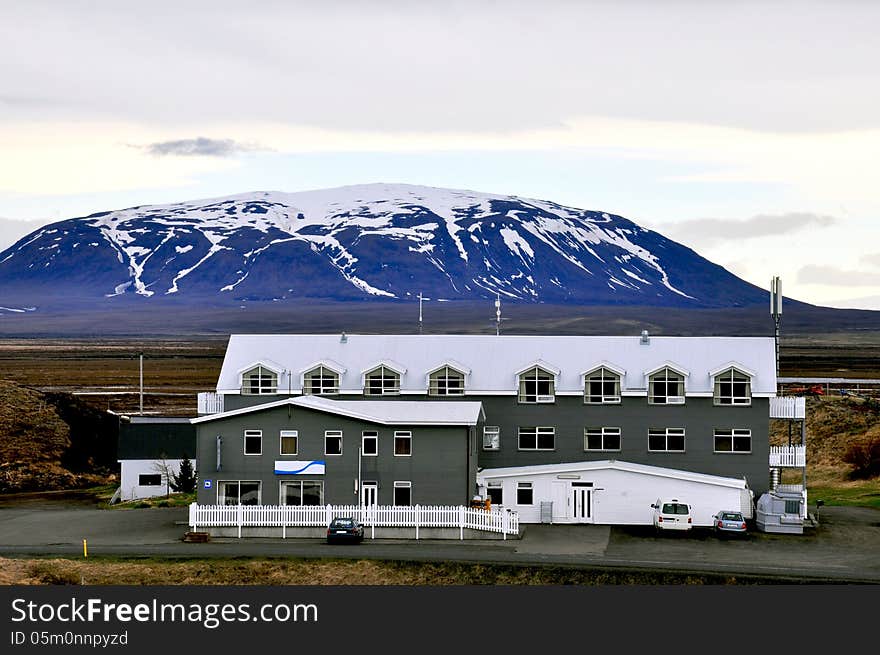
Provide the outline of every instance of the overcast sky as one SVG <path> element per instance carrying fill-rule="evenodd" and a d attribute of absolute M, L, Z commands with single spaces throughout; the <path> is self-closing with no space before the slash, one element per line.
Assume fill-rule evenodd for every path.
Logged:
<path fill-rule="evenodd" d="M 682 242 L 748 280 L 766 288 L 772 275 L 782 275 L 784 293 L 809 302 L 880 309 L 880 38 L 880 2 L 614 2 L 610 0 L 523 2 L 285 1 L 135 2 L 33 1 L 3 4 L 0 42 L 0 248 L 35 225 L 20 221 L 57 220 L 104 210 L 270 189 L 289 191 L 380 181 L 435 185 L 543 198 L 582 208 L 615 212 Z"/>

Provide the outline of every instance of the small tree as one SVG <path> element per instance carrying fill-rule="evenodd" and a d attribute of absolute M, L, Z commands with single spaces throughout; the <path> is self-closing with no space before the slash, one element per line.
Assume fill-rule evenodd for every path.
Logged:
<path fill-rule="evenodd" d="M 186 454 L 180 464 L 179 472 L 173 475 L 171 482 L 171 487 L 175 492 L 186 493 L 190 493 L 194 492 L 196 488 L 197 476 L 191 461 Z"/>
<path fill-rule="evenodd" d="M 153 470 L 161 476 L 161 481 L 165 488 L 165 496 L 168 497 L 170 493 L 169 488 L 174 475 L 174 466 L 167 460 L 167 456 L 164 452 L 161 453 L 159 458 L 153 465 Z"/>
<path fill-rule="evenodd" d="M 880 475 L 880 438 L 874 438 L 869 440 L 857 442 L 850 445 L 843 456 L 843 461 L 851 465 L 853 468 L 849 475 L 850 479 L 865 479 Z"/>

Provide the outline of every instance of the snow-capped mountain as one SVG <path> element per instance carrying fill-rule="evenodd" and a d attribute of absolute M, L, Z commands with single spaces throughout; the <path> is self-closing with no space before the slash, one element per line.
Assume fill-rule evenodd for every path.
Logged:
<path fill-rule="evenodd" d="M 411 300 L 418 295 L 450 300 L 500 298 L 517 302 L 723 307 L 763 303 L 767 294 L 677 243 L 615 215 L 566 207 L 548 201 L 410 185 L 371 184 L 297 193 L 258 192 L 200 201 L 136 207 L 53 223 L 31 233 L 0 254 L 0 306 L 31 308 L 66 302 L 113 303 L 125 298 L 149 304 L 180 297 L 209 302 L 284 301 L 303 298 Z"/>

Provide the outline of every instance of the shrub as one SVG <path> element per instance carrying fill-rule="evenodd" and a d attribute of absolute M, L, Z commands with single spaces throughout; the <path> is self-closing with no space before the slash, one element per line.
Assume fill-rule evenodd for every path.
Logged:
<path fill-rule="evenodd" d="M 196 473 L 189 458 L 186 455 L 180 464 L 179 473 L 172 475 L 171 487 L 175 492 L 190 493 L 195 491 L 197 479 Z"/>
<path fill-rule="evenodd" d="M 865 479 L 880 475 L 880 438 L 874 438 L 869 440 L 856 442 L 849 446 L 843 456 L 843 461 L 852 466 L 853 468 L 849 475 L 852 479 Z"/>

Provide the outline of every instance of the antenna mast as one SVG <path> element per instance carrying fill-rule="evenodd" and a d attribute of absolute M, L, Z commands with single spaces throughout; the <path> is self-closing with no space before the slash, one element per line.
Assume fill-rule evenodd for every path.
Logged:
<path fill-rule="evenodd" d="M 422 306 L 423 300 L 423 294 L 420 292 L 418 296 L 419 302 L 419 334 L 422 334 L 423 330 L 423 310 Z"/>
<path fill-rule="evenodd" d="M 496 336 L 500 336 L 501 316 L 501 307 L 500 294 L 496 294 L 495 306 L 496 310 Z"/>
<path fill-rule="evenodd" d="M 774 335 L 775 346 L 776 374 L 778 378 L 780 367 L 780 346 L 779 342 L 780 338 L 780 325 L 782 313 L 783 298 L 781 290 L 781 282 L 780 277 L 776 276 L 771 279 L 770 294 L 770 314 L 774 321 L 775 330 Z"/>

